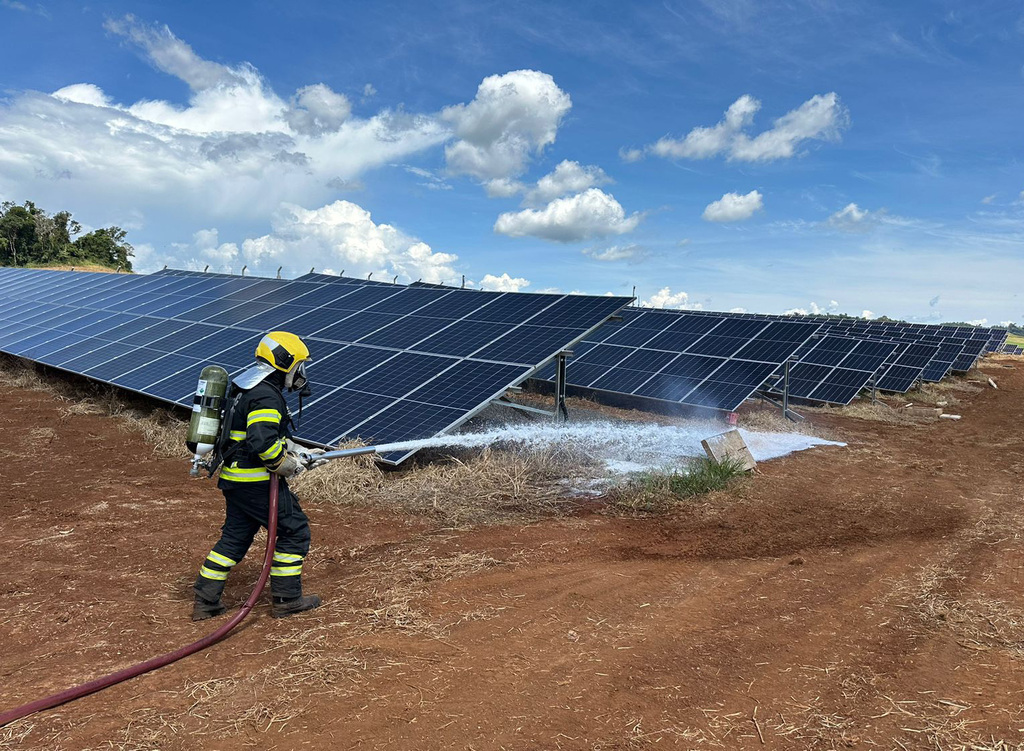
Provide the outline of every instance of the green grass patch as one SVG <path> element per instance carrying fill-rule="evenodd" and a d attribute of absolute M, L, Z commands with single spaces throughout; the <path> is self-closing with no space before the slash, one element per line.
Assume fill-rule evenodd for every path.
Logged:
<path fill-rule="evenodd" d="M 739 461 L 727 459 L 720 462 L 705 458 L 691 460 L 686 466 L 677 470 L 662 472 L 652 472 L 639 474 L 610 494 L 614 507 L 634 513 L 652 513 L 666 510 L 681 502 L 727 488 L 746 473 Z"/>
<path fill-rule="evenodd" d="M 1007 340 L 1007 344 L 1019 346 L 1024 346 L 1024 336 L 1012 334 L 1009 334 Z"/>

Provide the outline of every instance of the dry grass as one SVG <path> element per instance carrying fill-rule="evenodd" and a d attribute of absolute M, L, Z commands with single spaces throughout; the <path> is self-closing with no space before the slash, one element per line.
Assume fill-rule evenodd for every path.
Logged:
<path fill-rule="evenodd" d="M 310 501 L 340 505 L 371 505 L 433 518 L 453 527 L 484 523 L 497 523 L 543 517 L 558 513 L 572 501 L 565 498 L 565 479 L 578 476 L 589 460 L 585 457 L 557 447 L 541 450 L 506 448 L 463 452 L 398 471 L 384 471 L 367 456 L 350 461 L 337 461 L 301 476 L 292 484 L 299 494 Z"/>
<path fill-rule="evenodd" d="M 186 421 L 165 408 L 155 407 L 142 400 L 133 400 L 114 388 L 80 379 L 70 379 L 64 376 L 50 374 L 44 369 L 16 358 L 0 354 L 0 373 L 7 385 L 17 388 L 48 392 L 60 402 L 59 413 L 66 418 L 75 415 L 98 415 L 114 417 L 122 429 L 139 433 L 152 448 L 152 455 L 169 458 L 188 458 L 189 454 L 185 446 Z"/>

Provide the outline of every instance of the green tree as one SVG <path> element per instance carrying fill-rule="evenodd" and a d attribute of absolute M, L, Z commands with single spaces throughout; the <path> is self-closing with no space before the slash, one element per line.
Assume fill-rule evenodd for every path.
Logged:
<path fill-rule="evenodd" d="M 74 251 L 74 258 L 107 266 L 114 267 L 120 266 L 127 271 L 131 271 L 131 258 L 134 254 L 134 248 L 125 240 L 127 232 L 116 225 L 108 228 L 99 229 L 82 236 L 75 240 L 71 245 Z"/>
<path fill-rule="evenodd" d="M 112 267 L 120 266 L 130 272 L 133 248 L 126 240 L 126 231 L 116 226 L 96 230 L 80 237 L 81 226 L 67 210 L 50 215 L 30 201 L 26 201 L 22 206 L 9 201 L 0 204 L 0 264 L 13 266 L 91 263 Z"/>

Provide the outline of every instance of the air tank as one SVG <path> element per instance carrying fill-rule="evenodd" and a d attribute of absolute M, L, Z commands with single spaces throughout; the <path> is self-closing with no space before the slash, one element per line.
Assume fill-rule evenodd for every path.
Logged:
<path fill-rule="evenodd" d="M 220 433 L 222 410 L 229 382 L 229 376 L 226 370 L 219 366 L 211 365 L 203 368 L 198 381 L 192 408 L 192 413 L 186 439 L 187 448 L 194 453 L 197 459 L 213 451 Z"/>

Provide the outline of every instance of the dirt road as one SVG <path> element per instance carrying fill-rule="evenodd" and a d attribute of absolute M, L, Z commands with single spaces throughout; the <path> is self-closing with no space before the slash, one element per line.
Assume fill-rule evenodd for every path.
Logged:
<path fill-rule="evenodd" d="M 848 448 L 822 447 L 762 465 L 760 475 L 665 517 L 626 520 L 592 512 L 515 526 L 443 529 L 428 521 L 374 510 L 313 506 L 314 550 L 307 565 L 307 588 L 325 597 L 325 607 L 301 618 L 273 621 L 265 604 L 229 641 L 176 665 L 0 730 L 0 748 L 114 749 L 533 749 L 758 748 L 1004 749 L 1024 744 L 1024 509 L 1024 366 L 985 365 L 1001 388 L 959 392 L 961 420 L 907 426 L 816 415 Z M 219 495 L 211 484 L 189 480 L 184 463 L 152 457 L 150 449 L 107 417 L 69 414 L 50 394 L 0 387 L 0 434 L 5 436 L 0 513 L 6 564 L 0 583 L 0 707 L 12 706 L 179 646 L 211 628 L 189 622 L 191 581 L 222 520 Z M 259 565 L 256 546 L 228 583 L 227 600 L 238 604 L 247 594 Z"/>

